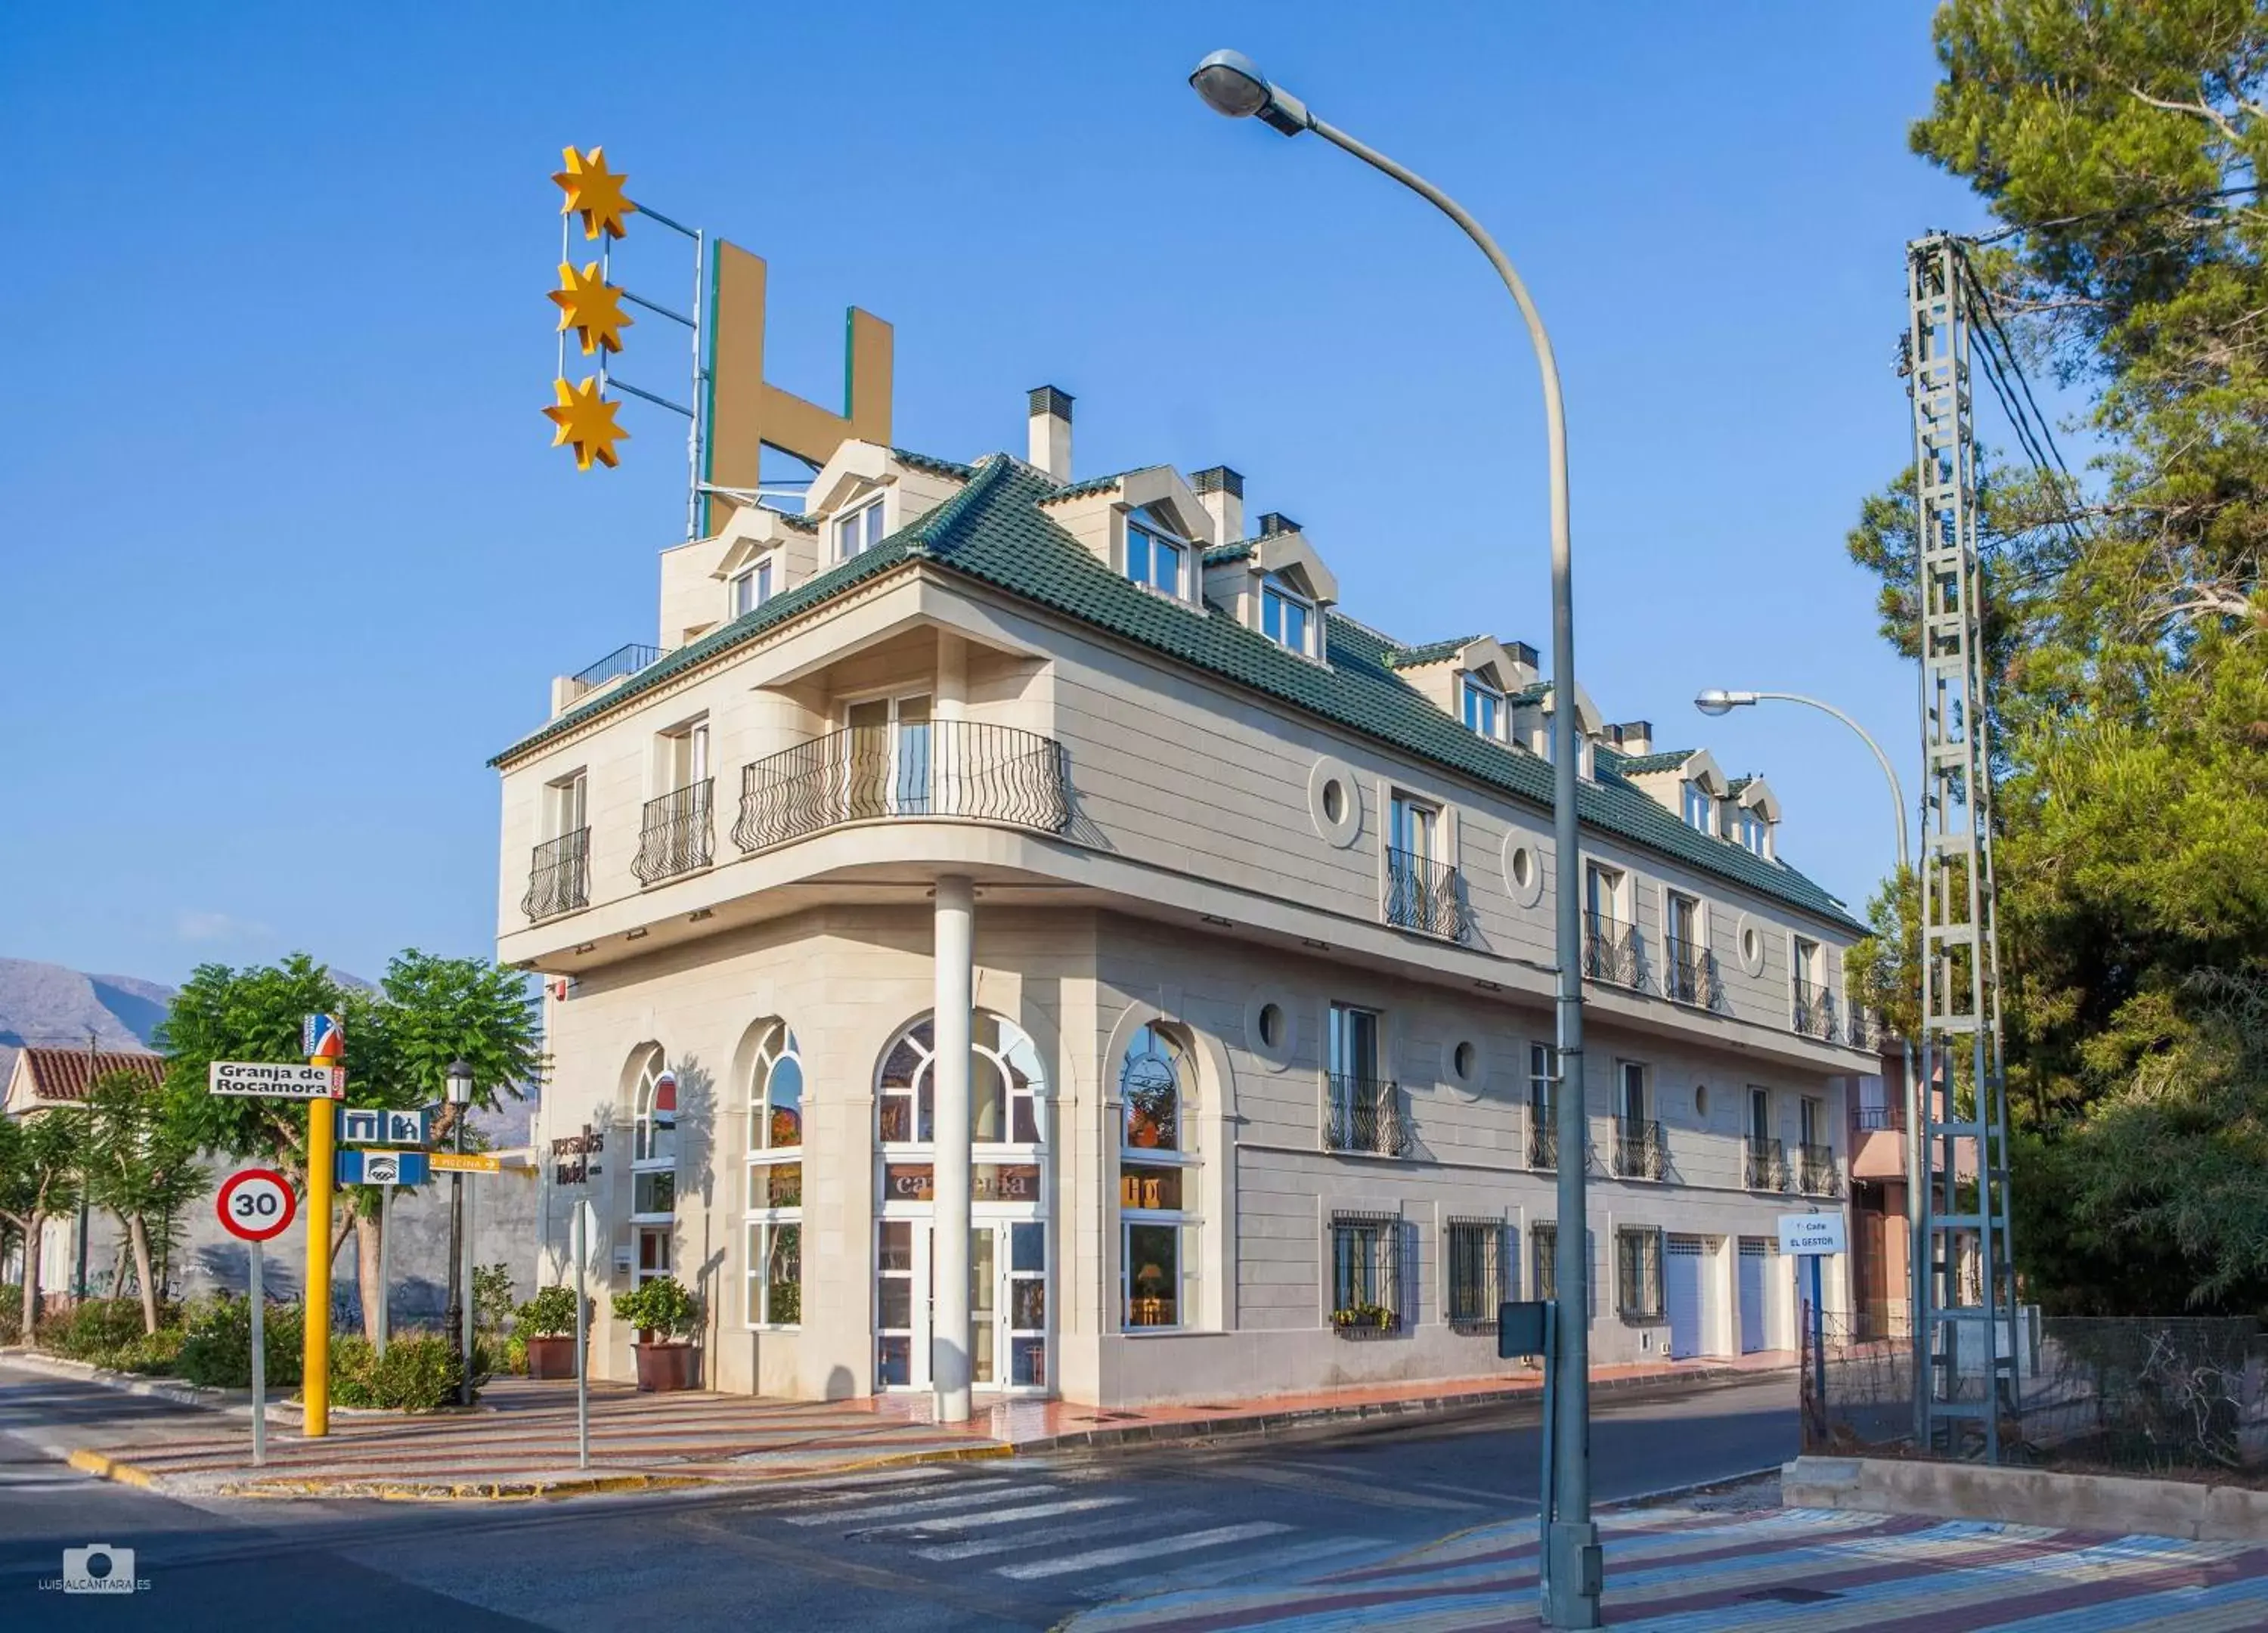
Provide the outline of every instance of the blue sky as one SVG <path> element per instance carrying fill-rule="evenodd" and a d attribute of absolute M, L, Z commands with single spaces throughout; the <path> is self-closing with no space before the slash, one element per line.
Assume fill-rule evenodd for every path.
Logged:
<path fill-rule="evenodd" d="M 1689 700 L 1711 683 L 1808 691 L 1839 702 L 1913 761 L 1915 678 L 1874 636 L 1873 585 L 1843 554 L 1858 500 L 1903 466 L 1909 411 L 1890 361 L 1904 315 L 1901 245 L 1927 228 L 1982 220 L 1965 191 L 1907 154 L 1904 133 L 1934 82 L 1923 5 L 924 5 L 846 7 L 12 7 L 0 20 L 0 134 L 18 181 L 7 270 L 10 387 L 0 405 L 0 953 L 175 981 L 199 961 L 264 960 L 297 946 L 373 976 L 394 949 L 492 950 L 498 795 L 485 757 L 541 720 L 549 679 L 654 633 L 657 552 L 681 534 L 682 426 L 633 404 L 622 468 L 584 475 L 547 445 L 559 148 L 602 142 L 636 196 L 769 258 L 770 378 L 824 401 L 839 388 L 842 308 L 855 301 L 896 325 L 896 440 L 952 458 L 1022 446 L 1024 391 L 1050 381 L 1076 394 L 1079 474 L 1158 461 L 1245 472 L 1248 510 L 1289 512 L 1328 555 L 1350 614 L 1412 640 L 1487 630 L 1547 644 L 1546 475 L 1533 357 L 1489 268 L 1443 218 L 1333 149 L 1212 115 L 1182 83 L 1205 49 L 1235 44 L 1327 116 L 1431 175 L 1488 222 L 1526 274 L 1556 338 L 1571 407 L 1580 661 L 1601 709 L 1771 776 L 1787 809 L 1783 854 L 1857 903 L 1888 867 L 1889 815 L 1874 763 L 1838 725 L 1793 708 L 1705 723 Z M 654 320 L 631 330 L 624 377 L 678 386 L 677 338 Z M 652 231 L 624 246 L 654 284 L 683 277 Z"/>

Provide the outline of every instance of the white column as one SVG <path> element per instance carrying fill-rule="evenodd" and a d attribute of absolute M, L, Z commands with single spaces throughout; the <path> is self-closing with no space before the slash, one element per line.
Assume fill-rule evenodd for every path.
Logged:
<path fill-rule="evenodd" d="M 934 1109 L 932 1383 L 940 1422 L 964 1423 L 970 1416 L 971 1061 L 973 986 L 973 883 L 968 876 L 945 874 L 937 880 L 935 897 Z"/>

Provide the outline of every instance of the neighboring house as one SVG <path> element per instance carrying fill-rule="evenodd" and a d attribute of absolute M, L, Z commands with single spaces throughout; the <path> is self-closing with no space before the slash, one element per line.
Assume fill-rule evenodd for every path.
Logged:
<path fill-rule="evenodd" d="M 60 1048 L 26 1047 L 18 1053 L 0 1106 L 0 1114 L 14 1117 L 35 1116 L 55 1107 L 84 1103 L 93 1081 L 114 1072 L 129 1072 L 155 1092 L 162 1086 L 166 1067 L 162 1056 L 144 1051 L 93 1051 Z M 51 1304 L 69 1298 L 77 1289 L 80 1272 L 79 1233 L 83 1216 L 78 1211 L 44 1221 L 40 1248 L 40 1283 L 44 1301 Z M 88 1276 L 107 1276 L 107 1264 L 95 1262 L 99 1251 L 107 1251 L 107 1221 L 90 1221 Z M 19 1281 L 22 1266 L 18 1260 L 7 1266 L 4 1280 Z"/>
<path fill-rule="evenodd" d="M 803 515 L 743 507 L 715 535 L 662 553 L 660 642 L 553 683 L 550 721 L 503 753 L 499 959 L 544 974 L 552 1074 L 535 1138 L 564 1144 L 541 1206 L 545 1274 L 557 1275 L 576 1200 L 598 1206 L 608 1288 L 672 1271 L 704 1296 L 708 1382 L 807 1398 L 932 1388 L 933 1340 L 968 1357 L 978 1388 L 1116 1405 L 1489 1372 L 1498 1300 L 1549 1294 L 1562 1155 L 1591 1164 L 1592 1353 L 1601 1364 L 1792 1348 L 1794 1277 L 1775 1245 L 1781 1211 L 1844 1205 L 1846 1081 L 1877 1070 L 1867 1029 L 1844 1012 L 1842 957 L 1865 926 L 1782 857 L 1778 800 L 1699 752 L 1656 752 L 1643 722 L 1611 725 L 1580 695 L 1589 1151 L 1559 1153 L 1554 1130 L 1551 694 L 1530 646 L 1482 635 L 1407 646 L 1344 615 L 1322 548 L 1280 513 L 1246 528 L 1238 473 L 1151 467 L 1073 482 L 1068 397 L 1034 392 L 1029 461 L 998 453 L 967 465 L 846 440 L 812 482 Z M 600 1297 L 595 1369 L 627 1377 L 630 1338 Z M 968 1128 L 936 1116 L 968 1077 Z M 1830 1264 L 1830 1308 L 1849 1306 L 1840 1261 Z M 942 1013 L 974 1033 L 959 1067 Z M 1441 584 L 1440 605 L 1471 618 L 1462 585 Z"/>

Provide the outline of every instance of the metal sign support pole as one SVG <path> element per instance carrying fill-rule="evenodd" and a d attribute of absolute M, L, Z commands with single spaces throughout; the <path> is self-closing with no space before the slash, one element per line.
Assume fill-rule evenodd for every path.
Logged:
<path fill-rule="evenodd" d="M 390 1336 L 390 1262 L 392 1241 L 390 1214 L 393 1187 L 380 1188 L 379 1224 L 379 1236 L 378 1261 L 378 1299 L 374 1323 L 376 1350 L 380 1357 L 386 1354 Z"/>
<path fill-rule="evenodd" d="M 587 1249 L 585 1211 L 578 1203 L 572 1235 L 576 1293 L 576 1360 L 578 1452 L 578 1468 L 589 1467 L 589 1403 L 587 1363 L 587 1317 L 585 1280 Z"/>
<path fill-rule="evenodd" d="M 250 1327 L 250 1375 L 253 1421 L 253 1462 L 255 1467 L 264 1466 L 266 1459 L 264 1322 L 265 1298 L 263 1269 L 264 1250 L 261 1241 L 249 1242 L 248 1295 Z"/>
<path fill-rule="evenodd" d="M 1557 1301 L 1555 1298 L 1543 1305 L 1543 1370 L 1541 1436 L 1542 1477 L 1541 1483 L 1541 1521 L 1547 1534 L 1558 1517 L 1557 1471 L 1554 1453 L 1558 1381 L 1557 1338 Z M 1547 1547 L 1539 1551 L 1539 1603 L 1547 1609 L 1551 1603 L 1551 1550 Z"/>
<path fill-rule="evenodd" d="M 477 1256 L 474 1247 L 474 1230 L 476 1210 L 477 1187 L 468 1184 L 464 1187 L 463 1275 L 464 1296 L 460 1339 L 463 1368 L 460 1403 L 469 1406 L 472 1401 L 476 1305 L 474 1294 L 474 1270 Z M 460 1173 L 456 1176 L 461 1182 L 467 1176 Z"/>

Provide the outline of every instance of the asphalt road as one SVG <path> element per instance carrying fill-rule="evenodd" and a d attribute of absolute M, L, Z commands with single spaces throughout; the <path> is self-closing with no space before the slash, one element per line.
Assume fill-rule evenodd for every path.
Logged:
<path fill-rule="evenodd" d="M 1256 1443 L 924 1467 L 755 1491 L 611 1497 L 513 1508 L 324 1502 L 188 1504 L 85 1477 L 45 1458 L 11 1430 L 31 1428 L 29 1395 L 0 1380 L 0 1629 L 162 1628 L 170 1633 L 372 1629 L 421 1633 L 528 1626 L 569 1630 L 619 1626 L 828 1630 L 1045 1629 L 1081 1606 L 1163 1588 L 1268 1578 L 1388 1555 L 1479 1522 L 1535 1510 L 1540 1447 L 1533 1414 L 1369 1426 Z M 1596 1499 L 1603 1503 L 1746 1473 L 1792 1457 L 1797 1432 L 1793 1382 L 1778 1378 L 1665 1397 L 1600 1396 L 1592 1432 Z M 140 1591 L 97 1598 L 40 1588 L 61 1571 L 63 1549 L 93 1543 L 132 1549 Z M 57 1412 L 103 1418 L 153 1408 L 78 1385 L 59 1404 L 52 1379 L 40 1380 L 38 1427 L 52 1431 Z"/>

